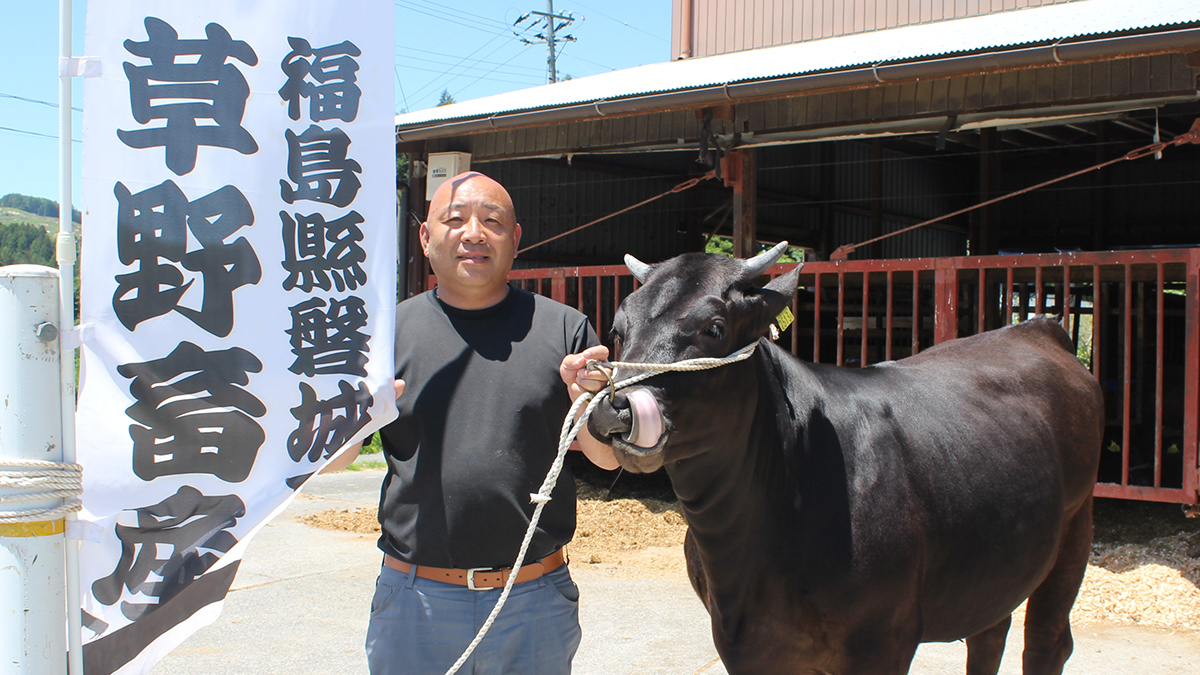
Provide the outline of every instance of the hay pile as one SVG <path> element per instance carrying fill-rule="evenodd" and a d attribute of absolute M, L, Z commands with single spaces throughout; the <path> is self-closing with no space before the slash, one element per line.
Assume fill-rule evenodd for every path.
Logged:
<path fill-rule="evenodd" d="M 1072 613 L 1073 625 L 1095 624 L 1145 625 L 1170 629 L 1200 631 L 1200 559 L 1188 553 L 1200 543 L 1200 521 L 1185 521 L 1174 506 L 1100 501 L 1097 506 L 1096 539 L 1084 583 Z M 676 503 L 651 497 L 604 499 L 604 492 L 580 482 L 577 534 L 568 549 L 572 562 L 608 566 L 613 573 L 685 577 L 682 544 L 686 527 Z M 309 525 L 325 529 L 371 534 L 379 531 L 374 508 L 328 510 L 299 519 Z"/>

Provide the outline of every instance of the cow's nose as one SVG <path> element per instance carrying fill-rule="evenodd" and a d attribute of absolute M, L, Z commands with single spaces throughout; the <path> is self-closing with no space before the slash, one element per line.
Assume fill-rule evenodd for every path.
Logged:
<path fill-rule="evenodd" d="M 588 421 L 588 427 L 595 438 L 608 439 L 624 435 L 632 429 L 632 412 L 626 394 L 620 391 L 611 398 L 599 404 L 593 411 Z"/>

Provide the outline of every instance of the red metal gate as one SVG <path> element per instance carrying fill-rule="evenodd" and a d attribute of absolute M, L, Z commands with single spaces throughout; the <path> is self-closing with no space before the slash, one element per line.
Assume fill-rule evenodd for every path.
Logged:
<path fill-rule="evenodd" d="M 1097 496 L 1192 504 L 1200 503 L 1197 414 L 1200 403 L 1200 249 L 1159 250 L 805 263 L 793 309 L 798 320 L 779 340 L 802 358 L 854 367 L 905 357 L 935 343 L 1016 322 L 1038 313 L 1059 316 L 1077 346 L 1077 354 L 1103 386 L 1106 404 L 1106 429 Z M 622 265 L 512 271 L 514 283 L 582 310 L 605 337 L 621 300 L 636 288 L 636 282 Z M 787 272 L 791 265 L 777 265 L 770 274 Z"/>

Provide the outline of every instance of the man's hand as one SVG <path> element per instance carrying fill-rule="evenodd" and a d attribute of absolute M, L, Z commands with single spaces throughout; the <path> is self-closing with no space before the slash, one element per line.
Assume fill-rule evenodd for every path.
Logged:
<path fill-rule="evenodd" d="M 590 371 L 585 368 L 589 360 L 604 361 L 609 357 L 609 349 L 603 345 L 596 345 L 576 354 L 567 355 L 561 362 L 559 370 L 560 376 L 569 389 L 572 401 L 576 400 L 584 390 L 594 392 L 599 391 L 608 381 L 607 377 L 600 371 Z"/>
<path fill-rule="evenodd" d="M 333 458 L 319 473 L 324 474 L 331 473 L 345 469 L 353 463 L 361 453 L 362 442 L 354 446 L 349 447 Z M 403 380 L 397 379 L 393 381 L 396 400 L 405 392 L 406 384 Z"/>
<path fill-rule="evenodd" d="M 560 364 L 559 373 L 564 383 L 568 385 L 568 391 L 573 402 L 585 391 L 598 392 L 609 381 L 601 371 L 590 371 L 585 368 L 588 360 L 604 361 L 609 357 L 609 349 L 602 345 L 596 345 L 576 354 L 567 355 Z M 577 438 L 580 448 L 588 459 L 601 468 L 611 470 L 619 467 L 611 446 L 596 439 L 591 435 L 585 424 L 580 430 Z"/>

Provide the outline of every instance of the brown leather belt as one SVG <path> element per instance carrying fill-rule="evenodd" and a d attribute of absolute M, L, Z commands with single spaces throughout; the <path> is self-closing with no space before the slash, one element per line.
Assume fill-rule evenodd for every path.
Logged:
<path fill-rule="evenodd" d="M 385 566 L 403 573 L 408 573 L 415 567 L 416 577 L 466 587 L 472 590 L 481 591 L 502 588 L 507 582 L 511 574 L 511 568 L 475 568 L 467 569 L 415 566 L 385 554 L 384 559 Z M 566 561 L 564 550 L 560 549 L 538 561 L 522 565 L 517 575 L 515 585 L 534 580 L 562 566 Z"/>

